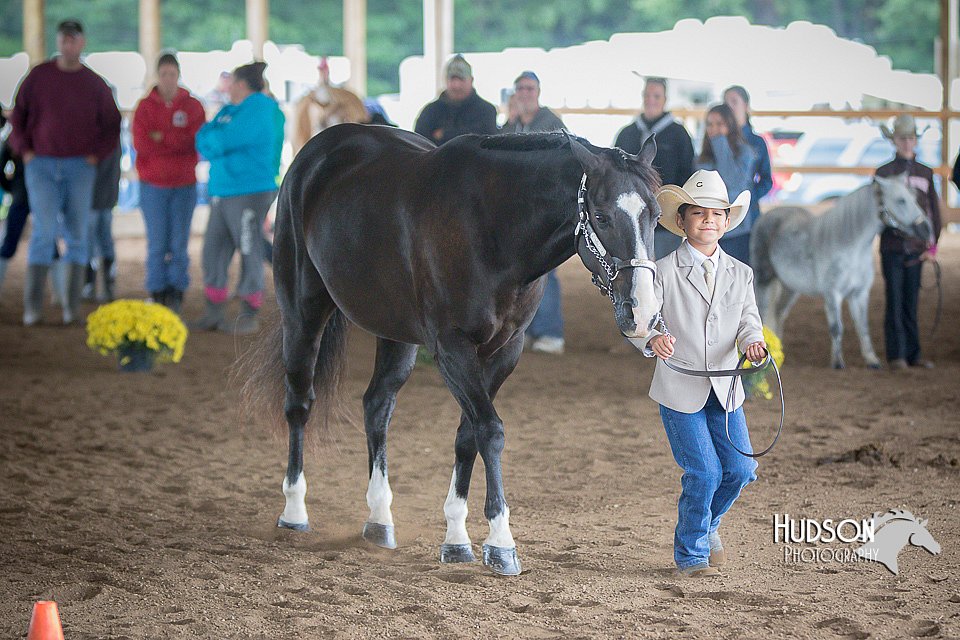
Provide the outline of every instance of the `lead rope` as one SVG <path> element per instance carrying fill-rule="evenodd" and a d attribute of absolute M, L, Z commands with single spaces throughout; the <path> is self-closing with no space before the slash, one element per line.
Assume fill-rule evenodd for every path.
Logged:
<path fill-rule="evenodd" d="M 728 442 L 741 455 L 752 458 L 759 458 L 770 452 L 776 444 L 782 432 L 785 413 L 785 403 L 783 395 L 782 382 L 779 370 L 768 350 L 766 358 L 760 366 L 749 369 L 742 369 L 743 365 L 746 361 L 746 353 L 740 356 L 736 369 L 710 371 L 690 370 L 670 364 L 669 359 L 661 359 L 664 364 L 672 370 L 685 375 L 696 377 L 731 377 L 730 387 L 724 404 L 725 414 L 725 431 Z M 775 437 L 770 445 L 758 453 L 754 453 L 743 451 L 732 441 L 729 430 L 729 418 L 735 398 L 736 378 L 760 372 L 771 366 L 776 375 L 780 398 L 781 408 L 780 422 Z M 658 326 L 661 333 L 666 336 L 671 335 L 662 316 L 659 312 L 654 322 Z"/>

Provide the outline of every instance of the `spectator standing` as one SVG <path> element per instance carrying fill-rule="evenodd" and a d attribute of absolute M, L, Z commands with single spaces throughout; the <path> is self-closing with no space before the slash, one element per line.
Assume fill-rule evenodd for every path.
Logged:
<path fill-rule="evenodd" d="M 115 264 L 115 251 L 112 233 L 112 212 L 118 201 L 122 151 L 119 143 L 113 153 L 98 163 L 94 186 L 92 206 L 88 219 L 88 260 L 82 298 L 87 300 L 110 301 L 114 300 Z M 97 295 L 96 290 L 97 272 L 101 275 L 103 290 L 102 295 Z"/>
<path fill-rule="evenodd" d="M 727 187 L 731 201 L 742 191 L 752 192 L 756 172 L 757 158 L 752 148 L 746 141 L 731 109 L 724 104 L 713 106 L 708 112 L 706 118 L 706 130 L 701 153 L 696 162 L 697 169 L 717 171 Z M 729 255 L 749 266 L 749 242 L 752 223 L 748 212 L 741 224 L 725 234 L 719 242 L 722 249 Z"/>
<path fill-rule="evenodd" d="M 136 166 L 141 182 L 141 206 L 147 234 L 146 288 L 153 300 L 179 312 L 189 283 L 189 263 L 188 244 L 192 219 L 197 200 L 196 167 L 198 160 L 195 144 L 196 133 L 206 121 L 203 105 L 184 88 L 179 86 L 181 68 L 175 55 L 166 53 L 160 56 L 157 65 L 157 83 L 136 107 L 133 123 L 133 144 L 137 153 Z"/>
<path fill-rule="evenodd" d="M 79 304 L 88 258 L 87 227 L 97 163 L 111 154 L 118 144 L 121 118 L 111 90 L 102 78 L 82 63 L 80 57 L 86 43 L 83 27 L 78 20 L 64 20 L 57 26 L 57 47 L 60 55 L 33 68 L 19 86 L 11 117 L 13 148 L 23 157 L 27 190 L 34 219 L 28 254 L 28 265 L 24 294 L 24 325 L 31 326 L 41 322 L 45 279 L 49 270 L 59 230 L 63 231 L 67 246 L 66 259 L 69 264 L 67 283 L 67 303 L 63 310 L 63 322 L 70 325 L 79 315 Z"/>
<path fill-rule="evenodd" d="M 893 160 L 877 169 L 876 174 L 879 178 L 903 174 L 908 185 L 916 194 L 918 204 L 930 221 L 934 236 L 926 243 L 906 236 L 896 229 L 887 226 L 882 233 L 880 240 L 881 266 L 885 283 L 886 305 L 884 325 L 887 361 L 892 369 L 901 370 L 910 367 L 933 368 L 933 363 L 923 358 L 921 352 L 917 314 L 922 265 L 926 261 L 935 261 L 941 226 L 941 219 L 938 196 L 935 189 L 932 169 L 916 160 L 917 131 L 914 118 L 908 114 L 895 117 L 892 130 L 881 124 L 882 135 L 893 141 L 897 153 Z"/>
<path fill-rule="evenodd" d="M 684 127 L 666 108 L 667 81 L 663 78 L 647 77 L 643 91 L 643 110 L 634 121 L 621 130 L 616 137 L 615 146 L 634 154 L 639 152 L 644 141 L 652 134 L 656 134 L 657 152 L 652 163 L 660 176 L 663 184 L 683 185 L 693 172 L 694 149 L 691 137 Z M 655 231 L 655 254 L 658 259 L 672 252 L 679 246 L 681 239 L 658 225 Z"/>
<path fill-rule="evenodd" d="M 504 126 L 502 131 L 506 133 L 520 133 L 557 131 L 564 128 L 562 120 L 550 109 L 541 105 L 539 101 L 541 88 L 538 76 L 533 71 L 524 71 L 515 79 L 513 97 L 516 107 L 515 113 Z M 545 353 L 562 354 L 565 346 L 561 299 L 561 288 L 555 269 L 547 273 L 543 299 L 526 333 L 527 340 L 531 350 Z"/>
<path fill-rule="evenodd" d="M 479 97 L 473 86 L 472 68 L 459 53 L 448 62 L 446 70 L 446 88 L 436 100 L 426 105 L 418 116 L 415 126 L 415 132 L 429 139 L 437 145 L 442 145 L 457 136 L 470 133 L 479 134 L 494 134 L 498 132 L 496 121 L 497 111 L 495 106 Z"/>
<path fill-rule="evenodd" d="M 234 69 L 230 104 L 223 107 L 214 119 L 199 130 L 196 140 L 197 148 L 210 162 L 209 192 L 213 197 L 203 248 L 203 266 L 206 313 L 192 325 L 200 330 L 219 330 L 239 334 L 253 333 L 259 328 L 258 313 L 263 301 L 264 273 L 264 246 L 262 230 L 266 214 L 276 194 L 276 171 L 274 150 L 277 143 L 276 112 L 278 107 L 275 101 L 263 93 L 265 63 L 257 62 Z M 241 271 L 236 293 L 241 300 L 240 315 L 230 323 L 224 319 L 229 298 L 228 269 L 234 253 L 239 250 L 241 257 Z"/>
<path fill-rule="evenodd" d="M 747 221 L 749 229 L 761 215 L 759 202 L 773 187 L 772 171 L 768 147 L 765 140 L 754 131 L 750 118 L 750 96 L 746 89 L 739 85 L 733 85 L 725 90 L 723 94 L 724 103 L 732 110 L 737 123 L 740 127 L 744 138 L 753 150 L 756 157 L 756 172 L 753 179 L 753 186 L 751 192 L 751 203 Z"/>

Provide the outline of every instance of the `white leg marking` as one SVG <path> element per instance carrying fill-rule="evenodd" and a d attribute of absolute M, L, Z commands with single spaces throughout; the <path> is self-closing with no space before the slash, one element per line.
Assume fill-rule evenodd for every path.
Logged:
<path fill-rule="evenodd" d="M 289 524 L 307 524 L 308 520 L 307 511 L 305 505 L 305 496 L 307 487 L 304 475 L 302 471 L 295 484 L 289 485 L 286 476 L 283 481 L 282 488 L 286 499 L 285 508 L 281 516 L 282 520 Z"/>
<path fill-rule="evenodd" d="M 390 509 L 392 502 L 392 492 L 390 488 L 388 478 L 378 466 L 375 465 L 370 479 L 366 496 L 367 504 L 371 510 L 368 522 L 387 525 L 393 525 L 392 515 Z"/>
<path fill-rule="evenodd" d="M 466 521 L 468 510 L 466 500 L 457 496 L 455 488 L 456 472 L 454 470 L 448 494 L 444 504 L 444 512 L 447 523 L 447 530 L 444 544 L 458 545 L 471 543 L 466 527 Z"/>
<path fill-rule="evenodd" d="M 509 508 L 504 506 L 504 511 L 499 515 L 489 521 L 490 530 L 490 534 L 485 543 L 494 546 L 508 548 L 513 548 L 516 546 L 509 526 Z"/>

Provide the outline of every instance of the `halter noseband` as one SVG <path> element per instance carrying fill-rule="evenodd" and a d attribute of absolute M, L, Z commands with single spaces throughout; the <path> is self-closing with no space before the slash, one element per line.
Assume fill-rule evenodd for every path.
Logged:
<path fill-rule="evenodd" d="M 650 270 L 655 278 L 657 271 L 656 262 L 646 259 L 636 259 L 624 260 L 612 255 L 608 252 L 591 224 L 586 205 L 587 186 L 586 188 L 587 176 L 585 172 L 582 177 L 578 193 L 578 214 L 579 218 L 575 231 L 575 242 L 579 242 L 581 235 L 587 248 L 596 259 L 607 276 L 606 284 L 595 272 L 592 278 L 593 284 L 615 304 L 612 288 L 612 284 L 622 270 L 637 268 L 644 268 Z"/>

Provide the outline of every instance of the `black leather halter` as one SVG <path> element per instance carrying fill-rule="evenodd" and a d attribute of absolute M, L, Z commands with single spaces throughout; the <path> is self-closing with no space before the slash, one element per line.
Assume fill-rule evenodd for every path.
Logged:
<path fill-rule="evenodd" d="M 592 282 L 602 293 L 606 295 L 615 303 L 612 288 L 612 284 L 622 270 L 637 268 L 644 268 L 650 270 L 655 278 L 658 268 L 653 260 L 633 258 L 627 261 L 612 255 L 608 252 L 592 226 L 586 204 L 587 188 L 587 176 L 584 172 L 578 193 L 578 214 L 579 218 L 575 231 L 575 242 L 579 243 L 582 238 L 587 248 L 596 259 L 605 272 L 606 282 L 597 274 L 593 273 Z"/>

